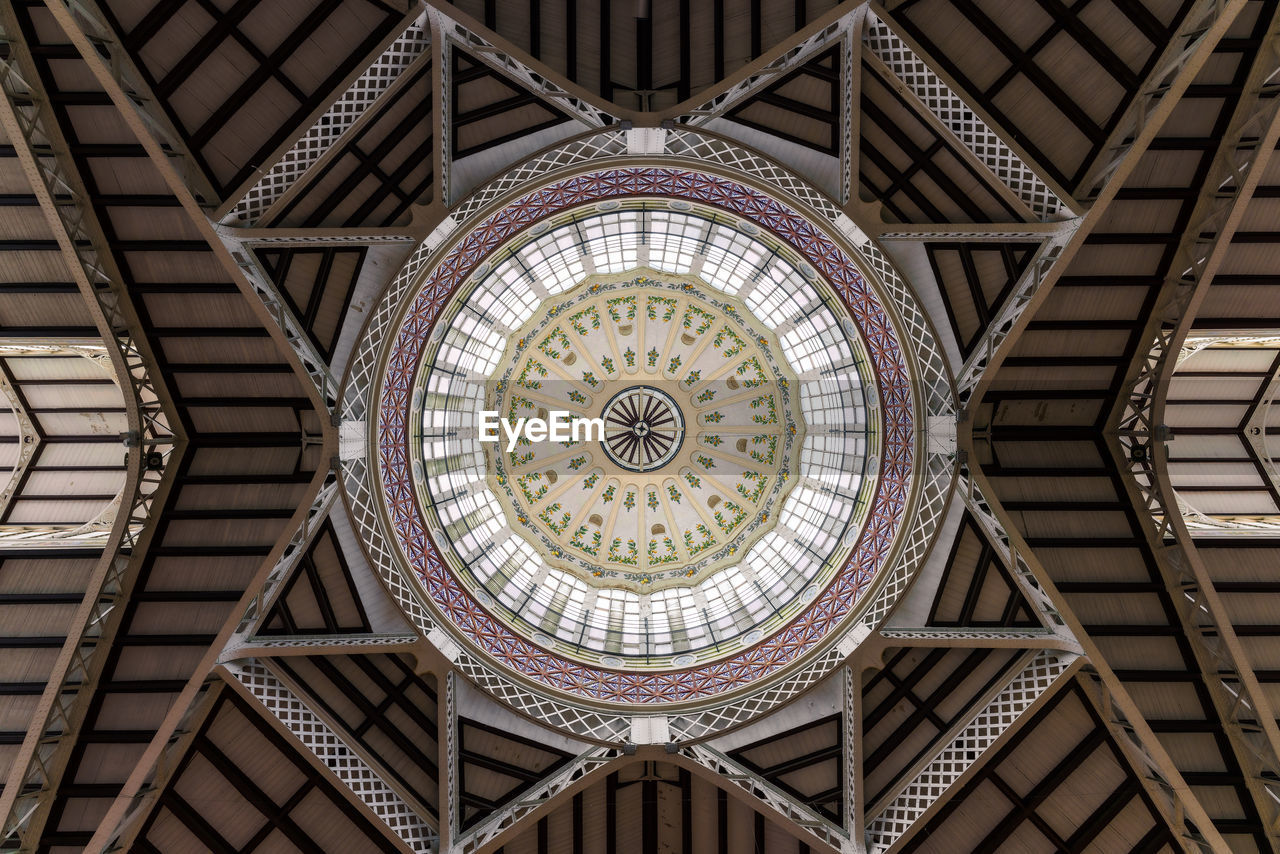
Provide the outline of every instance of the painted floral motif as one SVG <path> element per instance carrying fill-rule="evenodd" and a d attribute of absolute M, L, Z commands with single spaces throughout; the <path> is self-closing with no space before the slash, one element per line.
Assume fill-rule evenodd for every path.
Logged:
<path fill-rule="evenodd" d="M 766 465 L 773 465 L 776 457 L 778 437 L 774 435 L 761 434 L 752 437 L 751 442 L 752 447 L 749 453 L 751 458 Z"/>
<path fill-rule="evenodd" d="M 516 379 L 516 384 L 525 388 L 536 391 L 542 388 L 542 383 L 540 379 L 548 377 L 548 370 L 539 362 L 530 358 L 525 368 Z"/>
<path fill-rule="evenodd" d="M 636 295 L 630 295 L 612 298 L 606 301 L 607 310 L 613 321 L 620 323 L 626 320 L 634 320 L 637 312 Z"/>
<path fill-rule="evenodd" d="M 715 323 L 716 316 L 696 306 L 691 305 L 686 308 L 682 321 L 682 327 L 696 337 L 705 333 Z"/>
<path fill-rule="evenodd" d="M 536 503 L 549 492 L 549 485 L 542 482 L 544 478 L 542 472 L 535 471 L 516 478 L 516 484 L 529 504 Z M 542 484 L 535 488 L 535 484 Z"/>
<path fill-rule="evenodd" d="M 620 537 L 615 537 L 612 541 L 607 558 L 613 562 L 631 566 L 637 565 L 638 559 L 637 547 L 634 538 L 628 538 L 624 543 Z"/>
<path fill-rule="evenodd" d="M 541 512 L 538 517 L 541 521 L 546 524 L 548 528 L 558 535 L 562 534 L 571 520 L 571 513 L 562 511 L 561 503 L 557 502 L 550 505 Z M 561 514 L 558 518 L 555 514 Z"/>
<path fill-rule="evenodd" d="M 768 383 L 769 377 L 756 356 L 751 356 L 740 364 L 736 371 L 739 376 L 751 375 L 743 381 L 743 386 L 748 389 L 760 387 Z"/>
<path fill-rule="evenodd" d="M 661 322 L 666 322 L 671 320 L 677 308 L 677 299 L 672 297 L 649 295 L 646 301 L 647 315 L 650 320 L 658 320 L 659 308 L 662 312 Z"/>
<path fill-rule="evenodd" d="M 769 394 L 764 394 L 753 399 L 750 403 L 751 409 L 758 409 L 762 408 L 766 411 L 756 413 L 752 418 L 753 422 L 764 425 L 777 423 L 777 416 L 776 405 L 773 396 Z"/>
<path fill-rule="evenodd" d="M 726 500 L 713 514 L 718 527 L 727 534 L 747 518 L 748 512 L 742 506 L 731 500 Z"/>
<path fill-rule="evenodd" d="M 581 525 L 576 529 L 574 534 L 570 541 L 570 545 L 593 557 L 597 557 L 602 539 L 601 534 L 598 530 L 593 532 L 589 539 L 584 539 L 589 528 L 585 525 Z"/>
<path fill-rule="evenodd" d="M 510 417 L 515 418 L 520 417 L 518 410 L 522 408 L 528 410 L 533 411 L 537 408 L 533 401 L 523 395 L 517 394 L 513 394 L 509 396 L 510 408 Z"/>
<path fill-rule="evenodd" d="M 544 339 L 536 347 L 551 359 L 560 360 L 564 352 L 570 350 L 571 344 L 567 336 L 560 328 L 556 327 L 550 331 Z"/>
<path fill-rule="evenodd" d="M 647 560 L 650 565 L 660 565 L 673 563 L 679 560 L 680 556 L 676 549 L 674 541 L 668 536 L 663 536 L 660 542 L 656 539 L 649 539 L 647 550 Z"/>
<path fill-rule="evenodd" d="M 703 523 L 699 522 L 693 530 L 684 530 L 683 535 L 684 545 L 690 556 L 695 556 L 717 544 L 718 541 L 712 531 Z M 701 540 L 695 540 L 695 533 L 700 536 Z"/>
<path fill-rule="evenodd" d="M 713 346 L 722 350 L 722 355 L 726 358 L 732 358 L 742 351 L 745 346 L 745 341 L 736 333 L 727 326 L 723 326 L 713 340 Z M 726 347 L 726 342 L 732 342 Z"/>
<path fill-rule="evenodd" d="M 736 485 L 736 491 L 752 502 L 757 502 L 763 494 L 767 486 L 767 477 L 751 470 L 742 474 L 742 481 Z M 748 489 L 747 484 L 754 484 L 754 488 Z"/>
<path fill-rule="evenodd" d="M 569 323 L 580 336 L 586 336 L 593 330 L 600 328 L 601 322 L 598 310 L 593 306 L 589 306 L 583 310 L 569 316 Z"/>

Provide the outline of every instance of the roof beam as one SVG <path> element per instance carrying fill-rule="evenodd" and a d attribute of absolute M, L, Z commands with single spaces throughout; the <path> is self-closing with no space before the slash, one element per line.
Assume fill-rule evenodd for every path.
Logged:
<path fill-rule="evenodd" d="M 1273 12 L 1226 129 L 1213 156 L 1164 281 L 1124 381 L 1122 397 L 1107 421 L 1106 442 L 1123 477 L 1124 488 L 1138 513 L 1149 552 L 1153 556 L 1214 707 L 1219 717 L 1272 850 L 1280 852 L 1280 728 L 1205 566 L 1200 559 L 1178 505 L 1169 475 L 1163 422 L 1177 359 L 1196 313 L 1244 215 L 1247 204 L 1280 138 L 1280 10 Z"/>
<path fill-rule="evenodd" d="M 1006 511 L 988 496 L 991 490 L 981 469 L 962 466 L 961 491 L 967 506 L 1029 600 L 1039 609 L 1046 624 L 1069 633 L 1079 644 L 1093 672 L 1092 678 L 1082 680 L 1089 698 L 1164 819 L 1184 842 L 1184 850 L 1208 853 L 1228 849 L 1206 811 L 1182 777 L 1168 752 L 1143 718 L 1140 709 L 1079 620 L 1075 616 L 1024 538 L 1006 521 Z M 971 431 L 961 429 L 959 441 L 962 452 L 972 456 L 974 438 Z M 1104 541 L 1067 539 L 1061 545 L 1098 545 Z M 1090 428 L 1083 438 L 1096 439 L 1096 431 Z M 1129 545 L 1127 538 L 1118 544 Z"/>
<path fill-rule="evenodd" d="M 128 597 L 143 553 L 155 529 L 147 524 L 153 507 L 158 509 L 166 499 L 177 467 L 168 463 L 181 454 L 182 431 L 141 330 L 141 325 L 106 245 L 103 231 L 85 202 L 87 195 L 71 163 L 68 146 L 26 43 L 14 7 L 0 8 L 0 36 L 7 45 L 0 73 L 3 101 L 0 105 L 0 121 L 98 329 L 117 376 L 129 379 L 123 387 L 130 441 L 127 472 L 116 517 L 102 546 L 102 555 L 86 583 L 85 593 L 34 712 L 25 738 L 13 761 L 0 803 L 5 842 L 33 846 L 39 840 L 106 655 L 125 609 L 116 607 Z M 160 467 L 144 465 L 145 454 L 160 451 Z"/>
<path fill-rule="evenodd" d="M 1047 241 L 1027 270 L 957 376 L 958 395 L 962 401 L 981 400 L 987 386 L 1027 324 L 1028 320 L 1103 216 L 1111 201 L 1145 152 L 1228 28 L 1247 3 L 1243 0 L 1196 0 L 1196 5 L 1187 13 L 1102 150 L 1108 159 L 1093 170 L 1080 186 L 1089 191 L 1091 204 L 1067 241 Z"/>
<path fill-rule="evenodd" d="M 416 809 L 388 784 L 381 774 L 310 708 L 263 662 L 252 660 L 223 666 L 233 690 L 256 703 L 312 757 L 312 765 L 320 768 L 376 818 L 379 829 L 402 850 L 423 854 L 432 851 L 438 839 L 435 830 L 424 820 L 421 806 Z"/>
<path fill-rule="evenodd" d="M 269 167 L 265 173 L 251 178 L 230 193 L 226 202 L 211 217 L 222 223 L 255 224 L 295 186 L 299 185 L 307 172 L 366 116 L 371 115 L 374 106 L 421 56 L 425 55 L 430 41 L 424 13 L 415 5 L 398 27 L 360 66 L 362 71 L 337 97 L 323 106 L 302 136 L 268 158 Z"/>
<path fill-rule="evenodd" d="M 196 197 L 213 198 L 205 181 L 189 168 L 179 173 L 175 160 L 190 168 L 195 160 L 181 139 L 164 118 L 154 113 L 156 102 L 123 46 L 90 0 L 76 4 L 74 12 L 62 2 L 47 0 L 46 8 L 77 49 L 89 71 L 108 94 L 121 117 L 146 150 L 154 166 L 190 218 L 196 232 L 213 251 L 214 256 L 250 300 L 250 304 L 271 335 L 289 354 L 306 392 L 319 411 L 328 412 L 336 405 L 336 385 L 324 360 L 315 353 L 306 334 L 270 282 L 257 268 L 252 258 L 237 257 L 216 230 Z M 321 426 L 327 436 L 335 428 L 324 419 Z"/>
<path fill-rule="evenodd" d="M 1016 736 L 1020 726 L 1030 720 L 1036 708 L 1051 700 L 1080 665 L 1082 659 L 1073 653 L 1043 652 L 1023 658 L 1024 666 L 1011 680 L 1000 680 L 987 701 L 973 716 L 967 716 L 948 734 L 940 750 L 917 762 L 907 782 L 882 803 L 868 821 L 867 842 L 877 851 L 901 844 L 926 825 L 930 817 L 943 807 L 948 792 L 956 791 L 992 757 L 998 744 Z"/>

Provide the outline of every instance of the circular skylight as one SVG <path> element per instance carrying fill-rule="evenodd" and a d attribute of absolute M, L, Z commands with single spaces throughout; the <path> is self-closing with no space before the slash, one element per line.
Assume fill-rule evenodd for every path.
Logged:
<path fill-rule="evenodd" d="M 385 576 L 412 619 L 430 632 L 443 627 L 458 640 L 459 667 L 496 690 L 502 679 L 488 664 L 579 699 L 627 704 L 696 701 L 726 694 L 789 671 L 821 650 L 824 673 L 889 561 L 912 502 L 916 399 L 894 319 L 851 255 L 802 212 L 745 183 L 697 171 L 639 166 L 548 179 L 413 256 L 371 326 L 386 342 L 375 395 L 376 488 L 402 577 Z M 365 522 L 363 488 L 357 487 L 358 516 L 380 561 L 385 540 Z M 910 577 L 896 573 L 873 609 L 881 615 Z M 895 283 L 894 300 L 909 298 Z"/>
<path fill-rule="evenodd" d="M 799 613 L 845 562 L 869 503 L 868 448 L 874 446 L 866 389 L 875 383 L 846 311 L 756 232 L 744 231 L 710 209 L 647 200 L 577 211 L 563 221 L 517 238 L 455 295 L 445 315 L 471 346 L 454 346 L 449 334 L 419 368 L 419 500 L 455 573 L 482 604 L 523 636 L 580 660 L 623 669 L 669 668 L 710 661 L 753 644 Z M 512 427 L 561 418 L 563 437 L 515 435 Z M 481 410 L 506 423 L 482 439 Z M 591 419 L 600 419 L 603 436 L 585 436 Z M 626 261 L 650 265 L 614 271 Z"/>

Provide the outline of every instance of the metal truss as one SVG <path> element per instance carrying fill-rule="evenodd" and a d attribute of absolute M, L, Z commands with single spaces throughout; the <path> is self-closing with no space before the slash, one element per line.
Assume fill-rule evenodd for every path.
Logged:
<path fill-rule="evenodd" d="M 759 774 L 706 743 L 700 743 L 678 748 L 678 756 L 707 770 L 741 790 L 801 832 L 838 851 L 860 854 L 865 851 L 861 842 L 862 812 L 861 794 L 860 711 L 858 704 L 861 686 L 857 668 L 846 666 L 835 677 L 840 683 L 840 717 L 842 756 L 843 826 L 834 822 L 762 778 Z"/>
<path fill-rule="evenodd" d="M 1185 87 L 1177 82 L 1189 72 L 1196 72 L 1207 56 L 1206 45 L 1210 48 L 1222 37 L 1235 18 L 1248 3 L 1243 0 L 1196 0 L 1194 6 L 1189 9 L 1124 114 L 1101 147 L 1102 156 L 1080 183 L 1077 191 L 1090 200 L 1099 198 L 1101 191 L 1116 174 L 1132 150 L 1145 148 L 1145 143 L 1141 142 L 1143 131 L 1161 111 L 1172 109 Z"/>
<path fill-rule="evenodd" d="M 102 548 L 108 543 L 123 497 L 124 484 L 121 490 L 92 518 L 80 524 L 43 525 L 27 524 L 0 524 L 0 549 Z M 15 496 L 15 490 L 42 440 L 34 426 L 21 398 L 12 387 L 7 376 L 0 372 L 0 393 L 6 397 L 19 428 L 19 457 L 8 484 L 0 494 L 0 511 L 4 510 Z M 101 344 L 60 342 L 48 344 L 0 344 L 0 358 L 13 354 L 60 355 L 81 357 L 102 370 L 119 389 L 120 379 L 106 346 Z"/>
<path fill-rule="evenodd" d="M 843 747 L 844 793 L 843 812 L 847 834 L 857 854 L 865 850 L 866 816 L 866 807 L 863 790 L 864 786 L 861 690 L 861 669 L 847 665 L 844 670 L 842 681 Z"/>
<path fill-rule="evenodd" d="M 380 633 L 309 635 L 293 635 L 282 637 L 272 635 L 246 637 L 237 647 L 227 646 L 220 658 L 225 661 L 249 658 L 326 655 L 365 654 L 396 651 L 405 651 L 422 640 L 418 634 Z"/>
<path fill-rule="evenodd" d="M 958 395 L 962 406 L 981 398 L 981 392 L 1007 354 L 1029 315 L 1027 311 L 1039 305 L 1052 285 L 1106 210 L 1107 206 L 1138 161 L 1237 14 L 1244 8 L 1247 0 L 1202 0 L 1186 15 L 1103 150 L 1107 157 L 1080 186 L 1087 190 L 1091 205 L 1084 215 L 1064 226 L 1072 233 L 1046 240 L 965 364 L 957 379 Z"/>
<path fill-rule="evenodd" d="M 869 12 L 863 38 L 870 51 L 905 88 L 969 151 L 1041 222 L 1072 215 L 1072 203 L 1068 194 L 1052 187 L 1032 169 L 968 103 L 918 56 L 887 20 Z"/>
<path fill-rule="evenodd" d="M 1053 649 L 1080 654 L 1079 644 L 1046 628 L 1016 629 L 999 629 L 952 627 L 938 628 L 924 627 L 914 628 L 888 628 L 880 630 L 879 635 L 894 646 L 956 647 Z"/>
<path fill-rule="evenodd" d="M 1210 516 L 1202 513 L 1188 503 L 1184 495 L 1174 493 L 1186 528 L 1197 536 L 1246 536 L 1259 533 L 1270 534 L 1280 529 L 1280 516 L 1235 514 L 1228 516 L 1217 514 Z M 1256 406 L 1249 412 L 1244 425 L 1244 436 L 1273 489 L 1280 492 L 1280 470 L 1270 449 L 1266 429 L 1270 408 L 1280 392 L 1280 370 L 1269 377 Z M 1188 335 L 1182 342 L 1177 354 L 1174 374 L 1185 361 L 1205 348 L 1280 348 L 1280 335 L 1266 333 L 1242 335 Z"/>
<path fill-rule="evenodd" d="M 183 760 L 206 720 L 216 706 L 216 701 L 222 690 L 230 690 L 224 680 L 213 677 L 185 709 L 167 744 L 167 749 L 160 753 L 147 788 L 131 799 L 124 817 L 113 830 L 108 843 L 99 850 L 110 853 L 128 849 L 136 835 L 140 831 L 156 800 L 172 778 L 181 769 Z"/>
<path fill-rule="evenodd" d="M 1063 258 L 1064 252 L 1075 236 L 1081 224 L 1081 219 L 1075 219 L 1043 241 L 996 316 L 991 321 L 978 344 L 959 371 L 957 378 L 957 393 L 962 405 L 967 405 L 973 398 L 974 392 L 994 363 L 995 356 L 1014 332 L 1021 329 L 1020 322 L 1029 306 L 1036 302 L 1037 297 L 1059 274 L 1055 268 Z"/>
<path fill-rule="evenodd" d="M 1280 491 L 1280 466 L 1277 466 L 1276 457 L 1270 450 L 1267 430 L 1269 413 L 1273 404 L 1280 392 L 1280 369 L 1269 378 L 1258 404 L 1250 414 L 1245 426 L 1245 435 L 1255 455 L 1260 462 L 1273 489 Z M 1280 343 L 1280 339 L 1272 338 L 1271 341 Z M 1277 521 L 1272 516 L 1272 525 Z"/>
<path fill-rule="evenodd" d="M 855 199 L 860 152 L 860 142 L 855 128 L 854 117 L 858 110 L 861 92 L 861 69 L 857 59 L 857 47 L 866 24 L 866 7 L 861 7 L 852 26 L 848 27 L 843 34 L 840 70 L 841 99 L 840 154 L 841 168 L 840 203 L 848 207 Z"/>
<path fill-rule="evenodd" d="M 255 254 L 243 245 L 239 238 L 230 233 L 232 229 L 218 228 L 218 237 L 238 266 L 244 278 L 266 309 L 277 327 L 282 331 L 289 346 L 294 352 L 308 377 L 318 391 L 326 411 L 332 413 L 338 405 L 338 382 L 334 379 L 327 363 L 275 284 L 262 268 Z"/>
<path fill-rule="evenodd" d="M 1230 850 L 1208 816 L 1176 769 L 1172 770 L 1163 748 L 1153 752 L 1150 747 L 1155 737 L 1134 706 L 1126 712 L 1119 707 L 1122 702 L 1133 703 L 1126 696 L 1115 694 L 1107 683 L 1115 676 L 1108 669 L 1105 673 L 1091 661 L 1082 666 L 1080 683 L 1087 698 L 1128 761 L 1131 768 L 1150 796 L 1156 808 L 1172 830 L 1179 848 L 1188 854 L 1216 854 Z"/>
<path fill-rule="evenodd" d="M 1195 550 L 1169 477 L 1166 442 L 1171 436 L 1163 421 L 1168 388 L 1194 314 L 1221 262 L 1280 136 L 1280 13 L 1274 12 L 1226 131 L 1213 157 L 1177 248 L 1124 384 L 1121 400 L 1108 421 L 1107 442 L 1133 503 L 1144 512 L 1139 515 L 1147 545 L 1156 562 L 1223 729 L 1240 764 L 1245 784 L 1273 848 L 1280 849 L 1280 729 L 1210 576 Z"/>
<path fill-rule="evenodd" d="M 449 21 L 437 14 L 429 16 L 432 35 L 432 84 L 435 101 L 432 112 L 433 134 L 436 140 L 433 165 L 437 175 L 436 184 L 438 188 L 436 195 L 443 208 L 448 209 L 452 204 L 452 124 L 451 120 L 452 102 L 452 75 L 453 61 L 451 53 L 453 42 L 443 35 Z"/>
<path fill-rule="evenodd" d="M 444 770 L 442 791 L 439 801 L 443 808 L 440 822 L 444 846 L 451 850 L 454 841 L 460 833 L 460 813 L 461 785 L 460 781 L 457 680 L 456 674 L 450 671 L 445 673 L 443 678 L 444 708 L 443 722 L 444 728 Z"/>
<path fill-rule="evenodd" d="M 811 808 L 800 803 L 759 776 L 706 744 L 695 744 L 680 749 L 680 756 L 709 770 L 725 781 L 732 784 L 803 832 L 811 835 L 820 842 L 842 852 L 853 852 L 859 849 L 845 830 Z"/>
<path fill-rule="evenodd" d="M 258 702 L 273 716 L 346 788 L 367 807 L 394 836 L 414 852 L 435 852 L 439 838 L 437 833 L 417 811 L 372 767 L 274 673 L 263 661 L 250 660 L 222 665 L 244 692 Z"/>
<path fill-rule="evenodd" d="M 236 239 L 243 247 L 255 247 L 264 246 L 273 248 L 292 247 L 340 246 L 345 245 L 364 246 L 374 244 L 417 244 L 421 239 L 421 231 L 410 226 L 378 228 L 371 230 L 360 228 L 235 228 L 228 226 L 217 226 L 218 234 Z"/>
<path fill-rule="evenodd" d="M 1189 533 L 1196 537 L 1273 536 L 1280 531 L 1280 518 L 1275 515 L 1248 515 L 1242 514 L 1220 515 L 1207 515 L 1188 504 L 1184 496 L 1175 492 L 1175 497 L 1179 513 Z"/>
<path fill-rule="evenodd" d="M 0 371 L 0 394 L 7 403 L 18 429 L 18 459 L 13 465 L 8 481 L 0 491 L 0 513 L 6 511 L 15 494 L 41 442 L 39 431 L 35 427 L 21 397 L 12 386 L 6 373 Z"/>
<path fill-rule="evenodd" d="M 450 670 L 443 675 L 444 714 L 442 718 L 444 755 L 441 799 L 443 840 L 440 851 L 450 854 L 473 854 L 482 850 L 494 850 L 496 841 L 510 837 L 526 821 L 544 813 L 568 794 L 582 789 L 594 778 L 629 759 L 618 744 L 590 747 L 473 827 L 463 832 L 460 825 L 460 805 L 461 801 L 459 723 L 457 672 Z"/>
<path fill-rule="evenodd" d="M 1073 671 L 1079 657 L 1074 653 L 1046 650 L 1032 656 L 1021 671 L 1009 682 L 958 732 L 931 758 L 924 760 L 912 779 L 887 800 L 883 807 L 869 815 L 866 838 L 868 853 L 875 854 L 888 850 L 918 822 L 1021 717 L 1065 675 Z"/>
<path fill-rule="evenodd" d="M 579 789 L 591 778 L 599 776 L 603 771 L 620 763 L 621 751 L 613 748 L 594 747 L 575 757 L 558 771 L 522 794 L 515 800 L 506 804 L 482 822 L 461 835 L 448 849 L 451 854 L 474 854 L 482 850 L 493 850 L 493 842 L 523 822 L 532 818 L 532 814 L 557 801 L 570 789 Z M 456 809 L 451 808 L 451 813 L 456 813 Z"/>
<path fill-rule="evenodd" d="M 328 515 L 338 493 L 338 474 L 330 469 L 313 500 L 302 523 L 296 530 L 263 581 L 261 586 L 249 603 L 220 657 L 223 662 L 241 657 L 237 648 L 244 646 L 263 646 L 263 639 L 249 639 L 252 633 L 266 617 L 285 583 L 308 548 L 315 532 Z"/>
<path fill-rule="evenodd" d="M 1065 222 L 1037 223 L 979 223 L 960 225 L 948 223 L 944 224 L 885 224 L 885 230 L 874 234 L 879 241 L 978 242 L 998 242 L 1042 240 L 1062 232 L 1064 228 L 1071 229 L 1071 220 Z"/>
<path fill-rule="evenodd" d="M 168 493 L 177 468 L 171 465 L 184 442 L 178 421 L 145 342 L 140 325 L 69 158 L 69 150 L 39 86 L 27 80 L 18 64 L 30 60 L 26 45 L 9 37 L 14 28 L 10 12 L 0 12 L 5 51 L 0 63 L 0 86 L 4 93 L 0 122 L 61 248 L 69 269 L 98 325 L 123 393 L 128 427 L 126 477 L 111 531 L 101 544 L 105 552 L 93 572 L 25 738 L 13 762 L 0 807 L 4 816 L 0 848 L 35 849 L 50 805 L 97 682 L 101 663 L 118 626 L 139 559 L 154 532 L 147 522 Z"/>
<path fill-rule="evenodd" d="M 270 329 L 278 335 L 280 342 L 292 352 L 310 393 L 318 408 L 331 412 L 336 404 L 336 385 L 324 360 L 318 356 L 311 342 L 269 278 L 261 271 L 251 253 L 236 249 L 236 243 L 218 232 L 197 195 L 207 199 L 217 198 L 194 164 L 180 136 L 168 125 L 125 50 L 90 0 L 46 0 L 46 6 L 75 46 L 81 58 L 118 108 L 122 118 L 134 131 L 156 167 L 181 202 L 201 236 L 208 240 L 217 257 L 220 244 L 225 255 L 218 256 L 225 266 L 230 258 L 229 272 L 259 298 Z"/>
<path fill-rule="evenodd" d="M 701 105 L 685 112 L 676 119 L 677 123 L 695 127 L 704 125 L 723 116 L 740 103 L 802 65 L 828 47 L 839 42 L 847 42 L 846 35 L 859 26 L 866 11 L 865 5 L 856 10 L 841 16 L 792 46 L 779 56 L 758 68 L 736 84 L 716 95 Z"/>
<path fill-rule="evenodd" d="M 1086 692 L 1125 754 L 1133 770 L 1186 851 L 1208 851 L 1227 850 L 1203 806 L 1191 792 L 1162 744 L 1142 716 L 1138 707 L 1074 615 L 1069 611 L 1043 567 L 1019 536 L 1011 532 L 1002 519 L 1003 511 L 983 493 L 984 476 L 966 465 L 961 470 L 961 494 L 987 539 L 1003 560 L 1024 596 L 1037 610 L 1043 622 L 1059 637 L 1058 647 L 1066 643 L 1078 644 L 1085 658 L 1084 670 L 1093 677 L 1085 680 L 1090 690 Z"/>
<path fill-rule="evenodd" d="M 440 10 L 433 7 L 430 14 L 439 17 L 446 37 L 465 47 L 472 56 L 523 86 L 590 128 L 602 128 L 613 124 L 614 118 L 610 111 L 566 90 L 548 76 L 536 71 Z"/>
<path fill-rule="evenodd" d="M 431 44 L 426 12 L 422 11 L 348 87 L 292 146 L 289 150 L 266 171 L 220 219 L 225 225 L 254 226 L 283 194 L 299 180 L 379 99 Z"/>
<path fill-rule="evenodd" d="M 56 18 L 72 16 L 89 24 L 89 28 L 82 31 L 92 47 L 109 53 L 110 72 L 136 108 L 136 115 L 146 129 L 167 143 L 181 138 L 143 82 L 142 77 L 129 59 L 126 51 L 118 45 L 114 33 L 97 8 L 94 0 L 46 0 L 46 5 Z M 209 200 L 217 198 L 216 193 L 184 146 L 171 146 L 165 153 L 170 166 L 180 175 L 180 179 L 204 199 Z"/>
<path fill-rule="evenodd" d="M 450 107 L 452 63 L 450 53 L 455 46 L 465 48 L 469 56 L 522 86 L 587 128 L 600 129 L 614 124 L 615 120 L 611 112 L 564 88 L 552 76 L 533 69 L 503 48 L 494 44 L 454 18 L 447 12 L 433 6 L 428 11 L 439 42 L 438 48 L 439 84 L 436 93 L 441 132 L 439 149 L 441 199 L 447 207 L 454 203 L 450 177 L 452 132 Z"/>
<path fill-rule="evenodd" d="M 1073 633 L 1066 618 L 1060 611 L 1054 596 L 1041 581 L 1033 566 L 1028 549 L 1020 548 L 1017 540 L 1010 535 L 994 509 L 991 501 L 984 495 L 967 463 L 961 467 L 959 478 L 961 495 L 967 508 L 979 525 L 985 536 L 1015 580 L 1019 590 L 1032 606 L 1057 643 L 1080 651 L 1079 643 Z"/>

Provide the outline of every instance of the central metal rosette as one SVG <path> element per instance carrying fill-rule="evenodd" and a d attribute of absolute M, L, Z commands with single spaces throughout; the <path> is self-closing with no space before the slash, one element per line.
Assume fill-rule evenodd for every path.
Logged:
<path fill-rule="evenodd" d="M 650 386 L 642 385 L 623 390 L 610 399 L 603 410 L 604 436 L 600 444 L 609 459 L 627 471 L 644 472 L 660 469 L 675 458 L 683 443 L 685 428 L 684 416 L 675 400 L 660 389 Z"/>
<path fill-rule="evenodd" d="M 556 299 L 547 301 L 512 335 L 487 388 L 486 406 L 511 425 L 534 421 L 595 423 L 599 436 L 585 428 L 567 441 L 527 438 L 486 445 L 487 475 L 510 525 L 553 565 L 572 572 L 593 587 L 649 591 L 697 584 L 719 569 L 739 563 L 750 546 L 777 524 L 779 507 L 792 487 L 805 432 L 794 375 L 775 336 L 744 304 L 693 279 L 640 270 L 621 275 L 592 277 Z"/>

